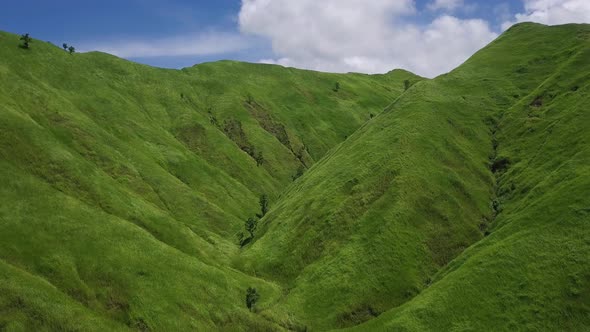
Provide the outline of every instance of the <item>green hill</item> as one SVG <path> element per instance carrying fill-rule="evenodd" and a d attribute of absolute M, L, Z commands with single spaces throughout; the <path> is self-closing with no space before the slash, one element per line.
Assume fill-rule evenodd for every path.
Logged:
<path fill-rule="evenodd" d="M 376 320 L 358 327 L 358 331 L 375 330 L 417 330 L 480 331 L 484 330 L 585 331 L 590 327 L 590 163 L 590 114 L 587 109 L 590 97 L 590 25 L 571 25 L 551 27 L 527 24 L 514 27 L 498 40 L 476 55 L 464 65 L 449 75 L 449 81 L 479 72 L 481 85 L 498 101 L 489 121 L 494 149 L 491 156 L 491 166 L 496 179 L 493 191 L 495 215 L 488 227 L 489 236 L 471 246 L 434 276 L 430 287 L 407 303 L 384 314 Z M 514 99 L 501 99 L 499 92 Z M 518 45 L 521 49 L 510 49 L 509 45 Z"/>
<path fill-rule="evenodd" d="M 230 263 L 240 250 L 236 236 L 243 228 L 244 221 L 259 212 L 258 199 L 264 193 L 273 199 L 301 173 L 402 93 L 405 79 L 415 82 L 421 79 L 402 70 L 379 76 L 323 74 L 271 66 L 224 62 L 201 65 L 179 71 L 151 68 L 99 53 L 70 55 L 55 46 L 35 40 L 29 50 L 19 49 L 16 34 L 0 34 L 0 184 L 0 258 L 4 278 L 0 282 L 0 325 L 9 329 L 106 329 L 107 324 L 133 328 L 146 326 L 153 330 L 232 328 L 243 330 L 272 324 L 246 310 L 243 299 L 246 287 L 257 286 L 263 295 L 261 305 L 272 302 L 282 294 L 278 285 L 236 271 Z"/>
<path fill-rule="evenodd" d="M 429 81 L 399 69 L 384 75 L 330 74 L 264 65 L 225 61 L 176 70 L 155 69 L 100 53 L 68 54 L 56 46 L 36 40 L 27 51 L 18 47 L 18 36 L 0 32 L 0 320 L 0 330 L 138 330 L 142 331 L 201 330 L 324 330 L 337 329 L 421 331 L 540 330 L 586 330 L 590 323 L 590 120 L 587 105 L 590 100 L 590 26 L 518 24 L 451 73 Z M 244 221 L 260 212 L 259 199 L 264 194 L 270 198 L 270 211 L 260 221 L 253 241 L 241 248 L 237 235 L 244 231 Z M 246 288 L 255 286 L 262 297 L 253 313 L 245 307 Z M 413 85 L 404 92 L 406 79 Z"/>
<path fill-rule="evenodd" d="M 530 327 L 557 330 L 567 323 L 572 330 L 589 325 L 588 299 L 558 301 L 558 294 L 567 293 L 567 279 L 573 279 L 581 290 L 589 288 L 590 264 L 581 262 L 590 252 L 582 234 L 589 230 L 584 206 L 588 206 L 588 128 L 590 122 L 584 108 L 590 76 L 588 26 L 547 27 L 526 24 L 516 26 L 453 72 L 415 85 L 382 114 L 364 126 L 318 164 L 286 193 L 264 222 L 264 233 L 241 259 L 245 270 L 283 284 L 291 290 L 278 306 L 284 311 L 292 311 L 319 330 L 355 325 L 396 307 L 400 311 L 389 312 L 371 325 L 363 326 L 358 330 L 385 326 L 394 330 L 450 330 L 458 325 L 484 331 L 492 326 L 501 330 L 516 328 L 530 322 Z M 548 255 L 551 260 L 525 270 L 517 262 L 536 261 L 514 242 L 526 233 L 530 237 L 527 250 L 533 255 Z M 458 268 L 467 257 L 483 246 L 489 250 L 483 267 Z M 577 252 L 567 259 L 567 248 L 560 253 L 553 246 L 575 238 L 556 236 L 576 230 L 580 237 L 572 246 Z M 462 293 L 439 295 L 438 302 L 413 308 L 413 304 L 440 292 L 450 292 L 449 286 Z M 527 299 L 523 303 L 495 298 L 520 292 Z M 532 311 L 533 302 L 541 303 L 552 303 L 527 317 L 518 310 Z M 534 283 L 546 270 L 564 274 L 546 278 L 542 284 Z M 460 271 L 471 276 L 444 287 Z M 558 309 L 570 306 L 565 317 Z M 543 289 L 554 293 L 540 296 Z M 532 278 L 518 278 L 519 272 Z M 560 182 L 565 192 L 555 187 Z"/>

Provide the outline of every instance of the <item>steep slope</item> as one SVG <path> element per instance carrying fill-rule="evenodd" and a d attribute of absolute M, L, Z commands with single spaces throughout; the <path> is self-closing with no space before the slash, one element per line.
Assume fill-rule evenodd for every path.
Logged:
<path fill-rule="evenodd" d="M 575 25 L 544 27 L 528 25 L 517 27 L 491 46 L 489 52 L 503 52 L 502 43 L 516 41 L 523 46 L 554 50 L 503 68 L 507 77 L 514 76 L 516 81 L 529 73 L 542 73 L 545 79 L 527 94 L 516 96 L 518 102 L 498 114 L 496 138 L 498 150 L 496 168 L 498 216 L 492 226 L 490 235 L 470 248 L 436 276 L 436 281 L 431 287 L 407 304 L 385 314 L 374 321 L 358 327 L 357 331 L 376 330 L 424 331 L 429 330 L 470 331 L 485 330 L 586 331 L 590 325 L 590 184 L 590 115 L 588 108 L 590 97 L 590 25 Z M 469 61 L 465 69 L 480 70 L 490 60 L 483 54 Z"/>
<path fill-rule="evenodd" d="M 588 116 L 583 107 L 588 100 L 588 25 L 549 27 L 533 24 L 517 25 L 450 74 L 416 84 L 383 113 L 365 125 L 293 185 L 264 220 L 260 235 L 236 265 L 267 280 L 275 280 L 289 290 L 271 314 L 279 324 L 288 325 L 290 315 L 300 319 L 298 326 L 320 330 L 355 325 L 396 307 L 357 330 L 506 330 L 526 326 L 552 330 L 588 326 L 588 265 L 589 242 L 584 239 L 588 232 Z"/>
<path fill-rule="evenodd" d="M 108 330 L 134 328 L 142 330 L 278 329 L 262 317 L 249 313 L 243 302 L 246 287 L 255 286 L 264 294 L 260 307 L 271 305 L 281 294 L 279 286 L 236 271 L 228 265 L 239 249 L 235 236 L 243 227 L 244 220 L 259 211 L 258 198 L 263 192 L 273 198 L 292 181 L 294 175 L 304 170 L 402 93 L 406 78 L 415 82 L 421 79 L 401 70 L 385 75 L 339 75 L 300 71 L 272 66 L 225 62 L 201 65 L 179 71 L 147 67 L 99 53 L 69 55 L 52 45 L 35 40 L 29 50 L 19 49 L 16 35 L 0 33 L 0 246 L 0 328 L 36 330 Z"/>
<path fill-rule="evenodd" d="M 590 326 L 589 152 L 590 27 L 586 25 L 544 26 L 536 24 L 516 25 L 453 72 L 428 81 L 401 70 L 384 75 L 332 74 L 226 61 L 177 70 L 155 69 L 98 53 L 70 55 L 49 44 L 34 40 L 31 50 L 19 49 L 15 35 L 0 32 L 0 287 L 0 330 L 77 330 L 228 331 L 321 330 L 333 329 L 422 331 L 519 330 L 583 330 Z M 241 249 L 236 238 L 246 218 L 258 214 L 260 194 L 271 196 L 271 210 L 261 221 L 253 241 Z M 253 313 L 244 304 L 246 287 L 256 287 L 262 298 Z M 414 85 L 404 92 L 404 80 Z"/>

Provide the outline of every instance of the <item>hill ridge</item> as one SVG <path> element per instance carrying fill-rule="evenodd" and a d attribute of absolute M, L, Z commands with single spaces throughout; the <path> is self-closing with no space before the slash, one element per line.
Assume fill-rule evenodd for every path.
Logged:
<path fill-rule="evenodd" d="M 329 330 L 334 329 L 431 331 L 442 330 L 582 330 L 589 325 L 590 279 L 587 202 L 590 174 L 590 120 L 584 108 L 589 99 L 589 25 L 546 26 L 535 24 L 517 24 L 450 73 L 428 80 L 399 69 L 379 75 L 325 73 L 266 65 L 224 61 L 171 70 L 145 66 L 100 53 L 69 54 L 34 39 L 30 50 L 18 49 L 18 36 L 0 32 L 0 181 L 0 311 L 0 329 L 15 330 Z M 263 194 L 270 200 L 270 210 L 260 218 L 253 240 L 240 248 L 245 219 L 262 213 L 258 202 Z M 261 297 L 253 313 L 243 303 L 249 286 L 256 288 Z"/>
<path fill-rule="evenodd" d="M 292 293 L 287 299 L 284 305 L 292 310 L 296 310 L 295 306 L 299 301 L 310 297 L 314 298 L 315 305 L 309 307 L 310 313 L 298 311 L 298 315 L 305 317 L 306 313 L 309 321 L 315 321 L 316 325 L 312 325 L 316 328 L 322 330 L 326 326 L 321 324 L 322 320 L 332 319 L 329 324 L 323 323 L 329 326 L 334 326 L 335 322 L 344 325 L 358 323 L 358 320 L 362 321 L 371 318 L 382 310 L 378 306 L 377 301 L 372 301 L 373 305 L 358 298 L 368 297 L 367 286 L 363 287 L 364 283 L 369 282 L 375 282 L 370 280 L 374 275 L 369 276 L 365 274 L 361 273 L 362 277 L 354 279 L 342 274 L 342 272 L 330 271 L 327 266 L 343 259 L 342 252 L 347 252 L 347 255 L 354 257 L 353 261 L 340 262 L 341 266 L 347 266 L 347 272 L 353 274 L 360 270 L 370 271 L 374 267 L 366 266 L 361 267 L 355 266 L 356 262 L 363 259 L 362 255 L 369 255 L 358 247 L 354 249 L 361 254 L 354 255 L 354 250 L 346 249 L 351 245 L 346 243 L 348 235 L 352 238 L 355 237 L 354 233 L 344 233 L 344 240 L 336 240 L 343 235 L 333 231 L 334 227 L 349 227 L 347 226 L 339 226 L 337 221 L 330 222 L 330 227 L 334 235 L 328 235 L 320 240 L 314 241 L 320 243 L 325 242 L 329 242 L 343 243 L 335 249 L 333 254 L 324 254 L 321 250 L 319 254 L 310 252 L 310 260 L 301 262 L 291 258 L 293 256 L 298 257 L 302 254 L 305 258 L 306 252 L 300 252 L 297 250 L 314 250 L 314 244 L 302 243 L 298 244 L 298 241 L 303 242 L 302 238 L 310 233 L 315 234 L 328 231 L 321 227 L 322 222 L 316 218 L 327 215 L 330 216 L 338 216 L 339 219 L 346 218 L 340 212 L 336 212 L 330 211 L 330 205 L 329 200 L 318 196 L 314 196 L 314 192 L 322 191 L 324 186 L 331 186 L 330 192 L 338 191 L 333 184 L 338 183 L 344 188 L 348 187 L 346 176 L 343 180 L 343 174 L 333 175 L 329 174 L 339 170 L 338 165 L 362 165 L 368 162 L 369 158 L 360 158 L 355 159 L 351 157 L 359 153 L 364 150 L 369 150 L 373 149 L 373 153 L 377 153 L 375 148 L 371 148 L 369 144 L 364 144 L 362 149 L 352 150 L 351 146 L 355 144 L 350 141 L 351 138 L 358 138 L 359 135 L 363 135 L 363 131 L 368 131 L 366 127 L 378 127 L 385 128 L 380 123 L 369 122 L 358 130 L 353 136 L 339 146 L 338 151 L 334 153 L 340 155 L 338 161 L 332 162 L 330 166 L 324 167 L 326 171 L 322 173 L 305 189 L 298 188 L 292 190 L 296 194 L 285 194 L 281 199 L 289 201 L 276 206 L 279 210 L 284 209 L 296 211 L 303 216 L 312 216 L 311 220 L 305 219 L 305 221 L 295 221 L 293 225 L 289 226 L 283 226 L 284 220 L 292 217 L 288 217 L 296 213 L 289 211 L 283 213 L 279 211 L 271 211 L 268 218 L 265 222 L 263 234 L 257 241 L 249 251 L 245 252 L 246 260 L 251 259 L 253 265 L 244 265 L 243 268 L 247 270 L 252 268 L 260 274 L 264 270 L 269 279 L 274 277 L 280 280 L 298 280 L 298 284 L 288 284 L 284 287 L 290 288 Z M 412 104 L 420 103 L 425 100 L 424 105 L 437 105 L 436 108 L 440 107 L 441 100 L 436 94 L 446 93 L 455 98 L 453 108 L 461 108 L 467 106 L 466 101 L 473 104 L 470 108 L 474 108 L 472 112 L 477 112 L 477 108 L 482 108 L 477 100 L 478 98 L 490 105 L 488 111 L 478 111 L 482 114 L 479 120 L 473 119 L 479 123 L 476 128 L 487 134 L 481 136 L 481 146 L 489 146 L 489 150 L 482 155 L 481 160 L 484 167 L 478 166 L 479 171 L 472 171 L 467 167 L 467 171 L 472 173 L 473 175 L 486 180 L 489 193 L 482 192 L 479 205 L 482 217 L 481 220 L 474 215 L 470 219 L 471 227 L 476 228 L 482 234 L 473 238 L 466 243 L 461 240 L 456 244 L 464 249 L 467 248 L 472 244 L 476 244 L 484 238 L 483 235 L 487 234 L 488 227 L 492 233 L 495 231 L 495 218 L 501 216 L 502 208 L 502 192 L 506 190 L 498 180 L 501 176 L 502 169 L 492 172 L 495 167 L 501 168 L 495 165 L 496 162 L 501 162 L 504 157 L 501 150 L 499 156 L 494 156 L 494 151 L 493 136 L 492 132 L 493 122 L 501 120 L 492 120 L 497 116 L 503 112 L 503 109 L 512 107 L 520 103 L 519 99 L 513 98 L 510 94 L 503 91 L 511 88 L 514 84 L 508 79 L 511 75 L 506 75 L 505 78 L 497 74 L 493 75 L 487 75 L 488 70 L 483 67 L 487 66 L 489 68 L 499 68 L 493 61 L 489 59 L 489 55 L 485 53 L 491 49 L 496 48 L 499 42 L 494 42 L 480 53 L 477 54 L 462 66 L 450 73 L 439 77 L 432 81 L 424 81 L 415 89 L 420 90 L 419 97 L 409 98 L 405 94 L 411 94 L 415 91 L 410 90 L 400 97 L 402 105 L 394 105 L 379 116 L 380 121 L 384 121 L 383 117 L 387 116 L 395 121 L 395 115 L 391 112 L 404 112 L 404 108 L 411 109 L 424 113 L 423 109 L 418 110 Z M 515 87 L 515 92 L 520 94 L 520 91 L 533 95 L 537 85 L 541 85 L 548 80 L 554 75 L 560 71 L 560 69 L 554 69 L 554 62 L 546 61 L 541 62 L 533 59 L 534 61 L 530 63 L 531 68 L 531 72 L 537 71 L 542 75 L 546 75 L 532 81 L 525 87 Z M 538 42 L 535 38 L 544 39 L 540 34 L 531 35 L 526 33 L 523 36 L 523 29 L 527 30 L 540 28 L 536 25 L 527 25 L 525 24 L 518 27 L 500 38 L 521 38 L 517 41 L 513 41 L 509 44 L 504 44 L 506 48 L 519 43 L 529 44 L 533 45 Z M 326 302 L 326 307 L 328 311 L 320 311 L 317 304 L 324 299 L 327 301 L 333 301 L 335 293 L 340 295 L 339 291 L 343 293 L 337 302 L 340 303 L 351 299 L 359 304 L 348 308 L 349 312 L 345 312 L 340 316 L 335 317 L 332 305 Z M 567 25 L 560 27 L 544 27 L 542 28 L 569 36 L 563 41 L 578 43 L 570 36 L 575 36 L 576 32 L 569 29 L 587 28 L 587 26 L 581 25 Z M 477 71 L 481 71 L 480 77 L 487 77 L 480 80 L 485 88 L 479 88 L 471 82 L 460 82 L 465 73 L 472 70 L 477 63 Z M 303 181 L 310 182 L 310 178 L 314 173 L 318 173 L 318 168 L 325 166 L 325 163 L 329 163 L 331 159 L 335 158 L 333 153 L 325 158 L 323 162 L 317 164 L 316 167 L 303 177 Z M 452 130 L 458 130 L 469 137 L 477 137 L 473 129 L 457 127 L 458 124 L 453 120 L 449 119 Z M 477 95 L 469 96 L 469 90 L 464 89 L 462 93 L 468 94 L 463 96 L 446 91 L 448 90 L 457 90 L 459 86 L 464 86 L 477 91 L 481 91 L 481 96 Z M 440 267 L 444 269 L 446 265 L 445 261 L 451 262 L 453 258 L 460 254 L 464 250 L 460 249 L 457 253 L 449 257 L 443 256 L 435 259 L 441 259 L 441 263 Z M 520 60 L 516 59 L 509 59 L 512 63 L 507 65 L 508 68 L 513 68 L 518 74 L 521 70 L 518 66 Z M 561 45 L 552 46 L 547 44 L 546 48 L 548 53 L 557 51 L 557 55 L 561 53 L 560 49 Z M 421 292 L 418 290 L 408 295 L 402 294 L 397 296 L 402 298 L 407 297 L 403 301 L 408 301 Z M 392 279 L 391 274 L 403 272 L 403 270 L 396 269 L 380 277 L 384 280 Z M 467 189 L 462 187 L 466 185 L 461 183 L 462 179 L 455 178 L 451 180 L 457 184 L 460 193 Z M 415 128 L 410 128 L 405 139 L 407 140 L 408 135 L 420 135 Z M 317 212 L 309 209 L 310 204 L 314 204 L 314 200 L 320 200 L 325 203 L 315 203 Z M 340 258 L 331 258 L 335 260 L 328 264 L 323 257 L 333 255 Z M 293 271 L 293 275 L 289 274 L 293 264 L 301 264 L 301 268 Z M 351 213 L 344 204 L 342 209 L 334 205 L 335 211 L 341 209 L 347 214 Z M 373 142 L 387 142 L 387 139 L 382 138 L 378 140 L 373 138 Z M 301 294 L 306 291 L 297 291 L 298 288 L 302 289 L 306 288 L 311 289 L 307 293 Z M 413 114 L 406 112 L 410 118 L 416 119 L 417 114 Z M 431 282 L 429 276 L 424 286 L 428 288 Z M 362 294 L 357 293 L 351 294 L 356 286 Z M 538 53 L 540 57 L 547 57 L 541 49 Z M 420 205 L 415 208 L 429 210 L 426 206 Z M 502 139 L 495 144 L 499 144 L 501 148 L 505 141 Z M 399 177 L 399 171 L 393 170 L 394 177 Z M 467 178 L 467 173 L 461 172 L 463 179 Z M 372 244 L 366 241 L 363 245 L 368 247 Z M 357 172 L 363 169 L 364 166 L 358 166 Z M 382 263 L 377 264 L 385 266 L 389 265 L 393 266 L 395 265 Z M 314 284 L 321 283 L 321 287 L 314 287 Z M 423 326 L 415 330 L 429 329 Z M 386 210 L 380 214 L 393 213 Z M 359 182 L 352 182 L 354 186 L 358 186 Z M 468 190 L 465 192 L 472 194 L 474 190 Z M 386 247 L 381 247 L 381 249 L 383 255 Z M 438 109 L 433 109 L 433 113 L 440 112 Z M 367 237 L 370 239 L 375 239 L 375 235 Z M 285 250 L 284 256 L 278 256 L 277 251 L 280 255 Z M 530 38 L 525 43 L 522 38 Z M 440 245 L 440 243 L 432 243 L 428 245 Z M 503 87 L 494 86 L 493 84 L 507 86 Z M 470 76 L 471 79 L 477 80 L 477 77 Z M 578 45 L 578 49 L 582 49 L 583 45 Z M 347 202 L 347 196 L 344 196 L 343 200 Z M 380 288 L 378 292 L 382 293 L 384 289 Z M 374 328 L 379 325 L 367 325 Z M 378 135 L 379 131 L 375 131 L 374 136 Z M 383 162 L 393 159 L 385 158 Z M 449 327 L 439 327 L 439 329 L 446 329 Z M 280 243 L 274 246 L 269 243 Z M 430 247 L 438 250 L 442 250 L 437 247 Z M 488 62 L 482 62 L 483 57 Z M 436 218 L 436 213 L 430 217 Z M 305 195 L 311 196 L 306 200 Z M 437 144 L 431 140 L 430 144 Z M 421 151 L 424 151 L 424 147 L 420 147 Z M 393 219 L 386 222 L 393 223 Z M 265 244 L 258 244 L 261 240 Z M 289 304 L 289 297 L 293 298 Z M 444 177 L 441 173 L 438 178 Z M 457 114 L 447 113 L 451 116 Z M 384 143 L 379 147 L 384 148 Z M 316 312 L 313 317 L 311 312 Z M 542 74 L 545 70 L 548 74 Z M 484 172 L 490 174 L 484 176 Z M 302 203 L 296 203 L 298 199 Z M 302 206 L 308 206 L 304 210 Z M 365 219 L 362 223 L 368 223 Z M 268 234 L 274 228 L 277 229 Z M 410 325 L 404 325 L 408 329 Z M 567 65 L 563 65 L 560 67 L 567 67 Z M 467 113 L 461 116 L 466 117 Z M 459 144 L 458 148 L 463 148 Z M 360 180 L 361 185 L 364 180 Z M 469 100 L 476 101 L 471 103 Z M 348 230 L 344 232 L 353 232 Z M 445 239 L 446 242 L 451 239 Z M 501 57 L 499 60 L 504 61 Z M 356 216 L 351 219 L 355 220 Z M 475 125 L 474 121 L 471 125 Z M 450 135 L 446 137 L 454 137 Z M 468 204 L 462 206 L 470 206 Z M 410 270 L 408 267 L 404 269 Z M 431 153 L 436 154 L 436 151 Z M 426 153 L 427 157 L 430 154 Z M 383 208 L 388 210 L 388 207 Z M 273 226 L 273 223 L 278 224 Z M 393 129 L 387 128 L 391 131 Z M 370 141 L 365 138 L 366 141 Z M 306 279 L 310 280 L 302 281 Z"/>

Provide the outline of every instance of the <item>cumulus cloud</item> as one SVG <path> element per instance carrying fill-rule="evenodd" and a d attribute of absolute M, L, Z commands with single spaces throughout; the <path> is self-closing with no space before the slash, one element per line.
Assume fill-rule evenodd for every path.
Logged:
<path fill-rule="evenodd" d="M 590 0 L 524 0 L 524 4 L 525 12 L 516 14 L 514 20 L 506 22 L 502 25 L 503 29 L 509 28 L 512 24 L 527 21 L 551 25 L 571 23 L 590 23 Z"/>
<path fill-rule="evenodd" d="M 486 21 L 475 19 L 462 20 L 448 15 L 442 15 L 426 25 L 418 25 L 409 23 L 417 11 L 413 0 L 296 0 L 243 0 L 239 18 L 240 29 L 244 33 L 267 37 L 271 42 L 276 58 L 263 60 L 268 63 L 333 72 L 346 72 L 350 71 L 370 73 L 386 72 L 395 68 L 404 68 L 419 74 L 431 77 L 451 70 L 497 36 L 490 28 Z"/>
<path fill-rule="evenodd" d="M 168 38 L 139 40 L 137 39 L 121 39 L 80 45 L 80 50 L 84 51 L 95 50 L 101 51 L 125 58 L 141 58 L 175 56 L 200 56 L 221 54 L 240 51 L 251 47 L 251 41 L 246 37 L 238 33 L 208 32 L 208 33 L 180 36 L 176 36 Z"/>

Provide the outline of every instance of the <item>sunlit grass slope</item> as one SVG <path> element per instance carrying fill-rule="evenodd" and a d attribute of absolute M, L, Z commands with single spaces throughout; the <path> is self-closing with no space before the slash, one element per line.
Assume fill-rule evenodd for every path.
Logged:
<path fill-rule="evenodd" d="M 517 25 L 456 70 L 431 81 L 421 81 L 404 94 L 389 109 L 357 131 L 292 186 L 264 220 L 263 233 L 235 264 L 268 280 L 274 280 L 290 291 L 273 311 L 278 320 L 294 315 L 307 327 L 316 330 L 350 326 L 374 319 L 357 330 L 446 331 L 519 330 L 582 330 L 590 325 L 590 248 L 589 117 L 588 111 L 590 80 L 589 25 L 549 27 L 533 24 Z"/>
<path fill-rule="evenodd" d="M 376 76 L 324 74 L 265 65 L 222 62 L 180 70 L 157 69 L 125 61 L 106 54 L 94 53 L 69 55 L 57 47 L 35 39 L 28 50 L 18 48 L 18 36 L 0 32 L 0 252 L 0 330 L 105 330 L 127 329 L 180 331 L 222 329 L 239 330 L 276 329 L 280 327 L 247 310 L 244 301 L 246 287 L 257 287 L 262 296 L 259 308 L 271 305 L 283 293 L 276 284 L 251 277 L 230 267 L 230 262 L 239 250 L 235 234 L 242 230 L 244 220 L 259 211 L 258 200 L 261 194 L 268 194 L 272 200 L 302 172 L 401 94 L 407 78 L 414 83 L 421 79 L 403 70 Z"/>
<path fill-rule="evenodd" d="M 590 326 L 590 114 L 590 25 L 570 25 L 555 27 L 525 25 L 516 27 L 450 76 L 461 76 L 480 71 L 493 80 L 483 85 L 488 87 L 501 81 L 516 101 L 495 113 L 496 123 L 497 160 L 504 165 L 497 170 L 497 187 L 498 215 L 491 227 L 491 234 L 466 251 L 436 275 L 432 286 L 407 304 L 386 313 L 372 322 L 359 326 L 357 330 L 418 331 L 432 330 L 465 331 L 493 330 L 498 331 L 522 330 L 537 331 L 587 331 Z M 520 93 L 515 87 L 522 87 L 535 74 L 543 79 L 526 93 Z M 508 52 L 502 47 L 506 44 L 519 45 Z M 492 59 L 494 54 L 511 54 L 507 57 Z M 529 57 L 526 50 L 536 50 Z M 520 61 L 511 61 L 520 56 Z"/>
<path fill-rule="evenodd" d="M 69 55 L 53 45 L 34 40 L 30 50 L 18 49 L 18 36 L 0 32 L 0 324 L 0 330 L 195 331 L 318 331 L 347 328 L 363 331 L 430 331 L 587 330 L 590 325 L 590 84 L 590 26 L 584 25 L 545 26 L 519 23 L 451 73 L 427 81 L 399 69 L 385 75 L 331 74 L 225 61 L 176 70 L 151 68 L 99 53 Z M 261 194 L 270 195 L 270 212 L 261 220 L 253 241 L 240 249 L 236 236 L 246 219 L 259 212 L 258 200 Z M 254 313 L 245 308 L 246 288 L 256 287 L 261 297 Z M 404 92 L 404 80 L 413 86 Z"/>

